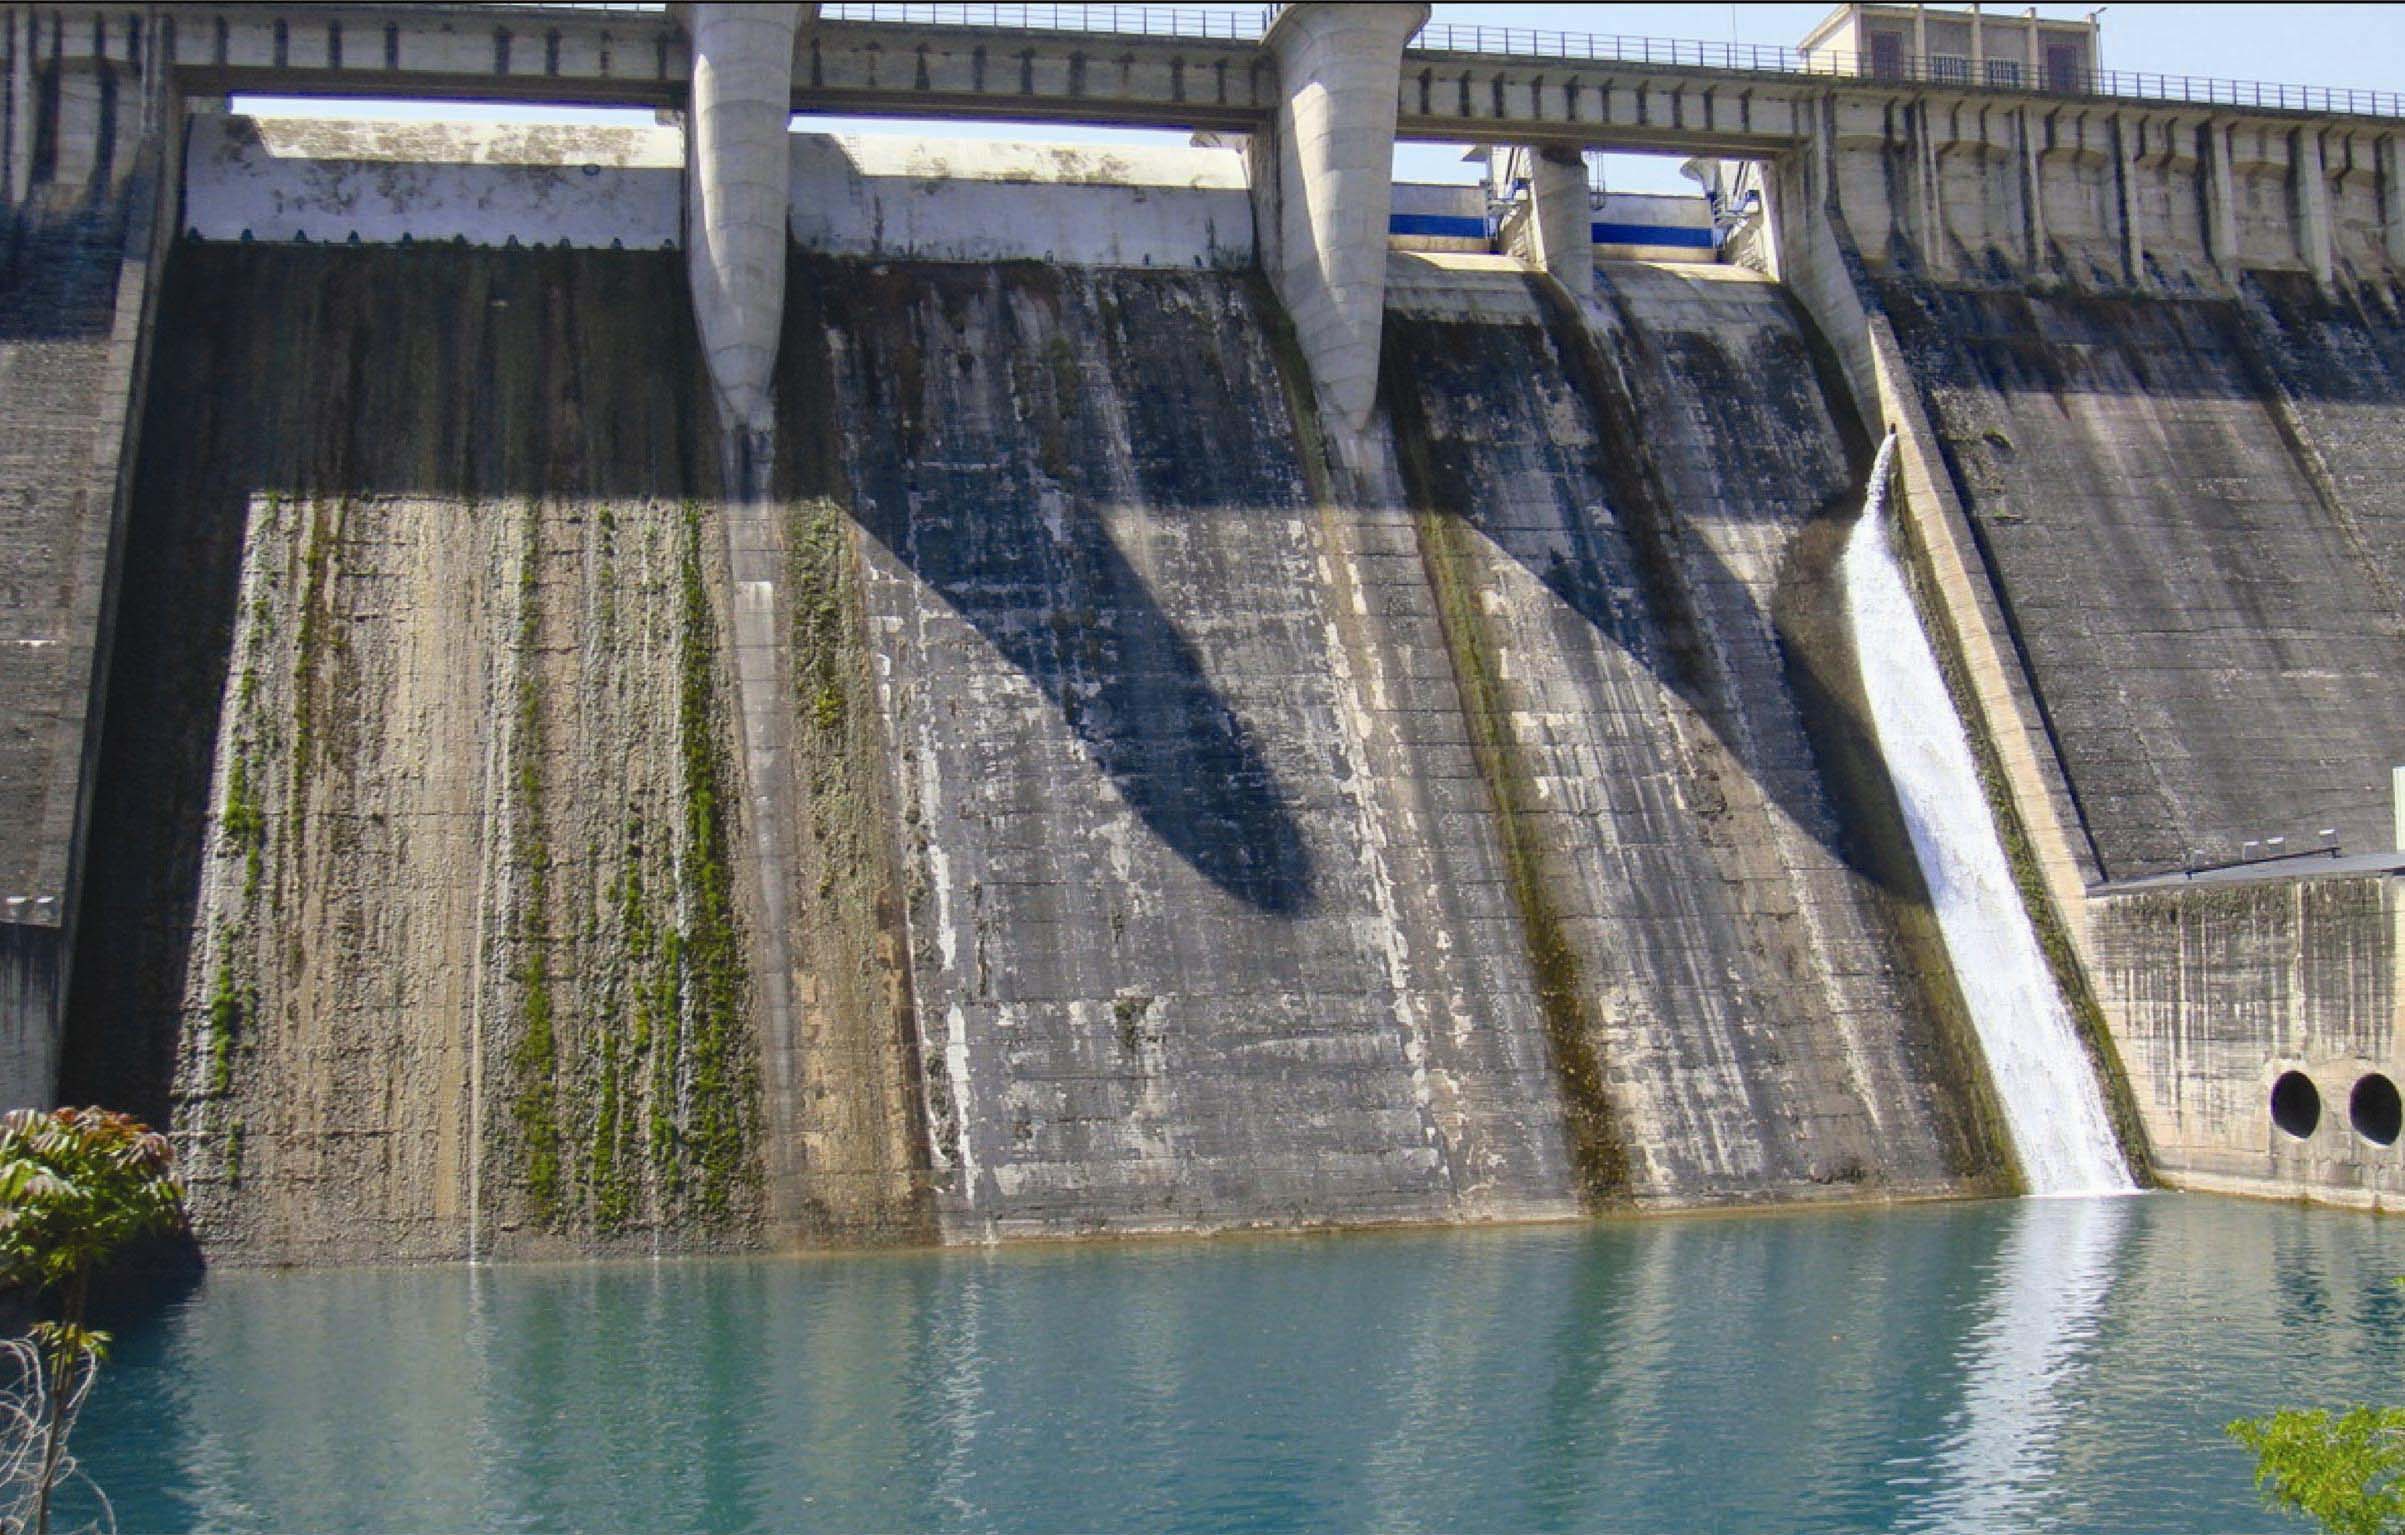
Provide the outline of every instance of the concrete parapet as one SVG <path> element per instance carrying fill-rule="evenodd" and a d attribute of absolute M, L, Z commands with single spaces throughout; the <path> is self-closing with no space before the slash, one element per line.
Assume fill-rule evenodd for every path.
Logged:
<path fill-rule="evenodd" d="M 708 367 L 728 430 L 764 436 L 772 427 L 771 383 L 783 309 L 791 158 L 788 140 L 794 42 L 804 7 L 797 4 L 692 4 L 684 14 L 694 50 L 688 139 L 689 179 L 688 267 L 698 327 Z"/>
<path fill-rule="evenodd" d="M 2342 273 L 2374 278 L 2405 270 L 2405 207 L 2394 132 L 2384 127 L 2331 119 L 2298 122 L 2188 106 L 2096 102 L 2006 106 L 1972 96 L 1924 90 L 1883 102 L 1858 92 L 1833 92 L 1804 133 L 1805 152 L 1828 158 L 1829 182 L 1871 269 L 1985 284 L 2056 283 L 2091 292 L 2143 292 L 2214 297 L 2235 294 L 2247 270 L 2305 272 L 2327 287 Z"/>
<path fill-rule="evenodd" d="M 1349 460 L 1375 405 L 1383 312 L 1393 153 L 1403 46 L 1430 14 L 1427 4 L 1301 4 L 1283 7 L 1264 42 L 1278 68 L 1280 92 L 1266 131 L 1253 141 L 1253 193 L 1265 268 L 1295 327 L 1330 434 Z"/>

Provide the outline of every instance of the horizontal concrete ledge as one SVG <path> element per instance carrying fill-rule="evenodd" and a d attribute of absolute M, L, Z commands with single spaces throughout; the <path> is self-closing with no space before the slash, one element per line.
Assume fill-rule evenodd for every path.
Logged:
<path fill-rule="evenodd" d="M 2086 895 L 2095 899 L 2214 885 L 2235 885 L 2383 875 L 2405 875 L 2405 850 L 2335 856 L 2325 850 L 2313 850 L 2236 864 L 2181 870 L 2088 886 Z"/>

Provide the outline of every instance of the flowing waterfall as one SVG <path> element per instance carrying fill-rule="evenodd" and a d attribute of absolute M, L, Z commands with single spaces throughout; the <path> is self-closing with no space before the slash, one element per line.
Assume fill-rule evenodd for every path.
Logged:
<path fill-rule="evenodd" d="M 2051 1195 L 2125 1191 L 2133 1187 L 2084 1051 L 2020 899 L 1964 733 L 1892 547 L 1884 509 L 1896 440 L 1891 434 L 1878 451 L 1866 505 L 1843 558 L 1847 600 L 1869 710 L 1951 958 L 1998 1094 L 2029 1193 Z"/>

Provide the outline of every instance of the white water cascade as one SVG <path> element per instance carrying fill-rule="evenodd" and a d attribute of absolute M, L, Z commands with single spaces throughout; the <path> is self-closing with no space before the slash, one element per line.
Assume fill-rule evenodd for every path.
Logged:
<path fill-rule="evenodd" d="M 2133 1188 L 2087 1056 L 2021 902 L 1959 718 L 1894 553 L 1885 512 L 1895 441 L 1891 434 L 1879 449 L 1864 510 L 1842 561 L 1851 626 L 1875 736 L 1894 783 L 1916 854 L 2030 1194 L 2059 1195 L 2123 1192 Z"/>

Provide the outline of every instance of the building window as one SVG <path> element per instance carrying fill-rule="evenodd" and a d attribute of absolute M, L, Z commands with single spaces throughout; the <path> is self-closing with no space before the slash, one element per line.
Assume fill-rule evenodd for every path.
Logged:
<path fill-rule="evenodd" d="M 2053 92 L 2073 93 L 2082 89 L 2079 47 L 2075 44 L 2047 43 L 2044 48 L 2046 89 Z"/>
<path fill-rule="evenodd" d="M 2020 89 L 2023 83 L 2023 69 L 2020 61 L 2007 59 L 1990 59 L 1985 61 L 1987 83 L 1992 87 L 2007 89 Z"/>
<path fill-rule="evenodd" d="M 1901 33 L 1873 30 L 1869 35 L 1869 53 L 1870 71 L 1873 76 L 1884 79 L 1899 79 L 1903 77 L 1903 38 Z"/>
<path fill-rule="evenodd" d="M 1934 82 L 1967 85 L 1971 78 L 1970 61 L 1966 58 L 1952 55 L 1934 54 L 1929 59 L 1929 76 Z"/>

